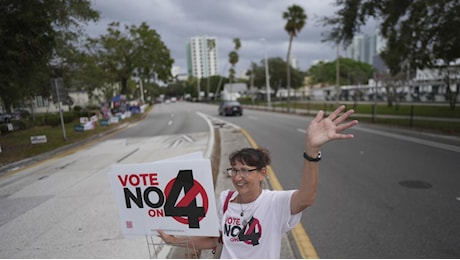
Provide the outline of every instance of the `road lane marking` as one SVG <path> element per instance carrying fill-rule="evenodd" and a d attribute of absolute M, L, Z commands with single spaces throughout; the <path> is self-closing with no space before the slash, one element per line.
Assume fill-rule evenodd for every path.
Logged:
<path fill-rule="evenodd" d="M 363 128 L 361 127 L 354 127 L 353 129 L 360 131 L 366 132 L 379 135 L 410 142 L 421 144 L 433 147 L 447 150 L 455 152 L 460 152 L 460 147 L 458 146 L 451 145 L 433 141 L 426 140 L 418 138 L 405 136 L 398 134 L 390 133 L 377 130 Z"/>
<path fill-rule="evenodd" d="M 115 162 L 119 163 L 130 156 L 135 153 L 140 149 L 138 148 L 135 149 L 126 155 Z"/>
<path fill-rule="evenodd" d="M 207 147 L 203 156 L 206 158 L 210 159 L 213 151 L 215 140 L 215 134 L 213 129 L 213 125 L 209 117 L 204 114 L 200 112 L 196 112 L 196 114 L 203 118 L 206 122 L 208 125 L 210 133 L 210 137 L 208 140 L 208 142 Z"/>
<path fill-rule="evenodd" d="M 410 137 L 399 134 L 390 133 L 372 129 L 361 128 L 359 127 L 354 127 L 353 129 L 360 131 L 392 138 L 424 145 L 455 152 L 460 152 L 460 147 L 458 146 L 451 145 L 438 142 L 421 139 L 420 138 Z M 302 129 L 297 129 L 299 132 L 306 133 L 306 130 Z"/>

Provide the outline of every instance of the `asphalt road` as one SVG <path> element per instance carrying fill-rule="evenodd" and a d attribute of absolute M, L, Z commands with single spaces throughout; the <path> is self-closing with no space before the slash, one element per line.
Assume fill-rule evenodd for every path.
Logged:
<path fill-rule="evenodd" d="M 322 160 L 320 164 L 320 185 L 316 204 L 304 212 L 302 222 L 320 258 L 460 258 L 460 187 L 460 138 L 441 136 L 361 124 L 354 129 L 355 139 L 331 143 L 324 146 Z M 107 181 L 107 167 L 116 162 L 142 162 L 169 157 L 173 151 L 192 149 L 194 145 L 204 146 L 209 126 L 194 112 L 199 112 L 218 117 L 216 105 L 179 103 L 157 105 L 146 119 L 94 146 L 82 149 L 77 153 L 41 163 L 0 179 L 0 242 L 0 257 L 7 258 L 93 258 L 98 251 L 102 258 L 132 258 L 145 257 L 145 245 L 140 246 L 138 241 L 126 244 L 113 227 L 118 225 L 116 215 Z M 305 129 L 311 118 L 284 114 L 245 110 L 243 117 L 219 117 L 246 130 L 258 145 L 270 149 L 272 156 L 272 167 L 284 189 L 296 189 L 300 178 Z M 104 212 L 108 216 L 101 221 Z"/>
<path fill-rule="evenodd" d="M 355 139 L 335 142 L 325 145 L 323 149 L 323 158 L 320 164 L 320 181 L 317 201 L 315 205 L 304 212 L 302 222 L 320 258 L 460 258 L 460 252 L 460 162 L 460 138 L 420 133 L 361 124 L 350 131 L 355 135 Z M 243 128 L 251 135 L 258 145 L 268 148 L 272 152 L 273 168 L 284 189 L 294 189 L 298 187 L 302 163 L 305 129 L 311 118 L 291 115 L 246 110 L 243 117 L 225 118 Z"/>

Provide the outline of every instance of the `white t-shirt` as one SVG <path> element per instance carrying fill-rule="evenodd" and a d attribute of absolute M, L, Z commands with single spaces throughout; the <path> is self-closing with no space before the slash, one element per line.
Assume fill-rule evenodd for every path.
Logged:
<path fill-rule="evenodd" d="M 290 201 L 294 190 L 284 191 L 278 191 L 264 190 L 254 202 L 242 205 L 238 203 L 229 202 L 227 210 L 223 214 L 223 206 L 229 190 L 221 192 L 219 203 L 218 214 L 223 244 L 221 258 L 225 259 L 232 258 L 280 258 L 280 253 L 281 241 L 284 234 L 295 226 L 300 220 L 302 213 L 291 215 L 290 206 Z M 233 200 L 239 193 L 235 191 L 230 200 Z M 244 209 L 243 217 L 241 217 L 241 213 Z"/>

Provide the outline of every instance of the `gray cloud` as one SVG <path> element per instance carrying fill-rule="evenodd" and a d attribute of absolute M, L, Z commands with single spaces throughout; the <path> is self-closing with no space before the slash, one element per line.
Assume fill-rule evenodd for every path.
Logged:
<path fill-rule="evenodd" d="M 88 24 L 86 31 L 92 38 L 106 33 L 107 24 L 116 20 L 123 24 L 138 25 L 142 22 L 146 22 L 152 29 L 156 30 L 170 50 L 176 66 L 180 66 L 182 73 L 186 72 L 185 46 L 191 37 L 200 35 L 217 36 L 220 71 L 226 74 L 223 69 L 228 61 L 228 54 L 233 48 L 233 37 L 241 40 L 242 46 L 239 52 L 240 60 L 236 67 L 237 71 L 240 72 L 248 69 L 251 62 L 260 62 L 264 57 L 264 47 L 266 48 L 268 57 L 277 57 L 286 58 L 289 37 L 284 28 L 285 22 L 282 18 L 282 14 L 292 3 L 303 7 L 308 17 L 306 25 L 294 41 L 292 48 L 292 55 L 297 57 L 301 70 L 307 70 L 315 60 L 334 60 L 336 55 L 336 48 L 330 43 L 323 43 L 321 34 L 328 30 L 320 26 L 317 21 L 319 17 L 334 15 L 336 8 L 332 4 L 335 0 L 291 0 L 287 1 L 265 0 L 230 0 L 226 1 L 200 0 L 172 0 L 168 1 L 160 0 L 137 0 L 133 1 L 121 0 L 92 0 L 92 7 L 101 12 L 101 20 L 96 24 Z M 266 47 L 265 45 L 261 38 L 266 38 Z"/>

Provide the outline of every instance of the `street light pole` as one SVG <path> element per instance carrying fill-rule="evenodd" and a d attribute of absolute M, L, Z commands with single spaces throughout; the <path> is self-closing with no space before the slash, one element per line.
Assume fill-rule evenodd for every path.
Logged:
<path fill-rule="evenodd" d="M 266 44 L 265 38 L 260 39 L 264 42 L 264 48 L 265 64 L 265 68 L 266 86 L 267 103 L 267 107 L 270 108 L 271 108 L 271 102 L 270 89 L 269 72 L 267 55 Z"/>

